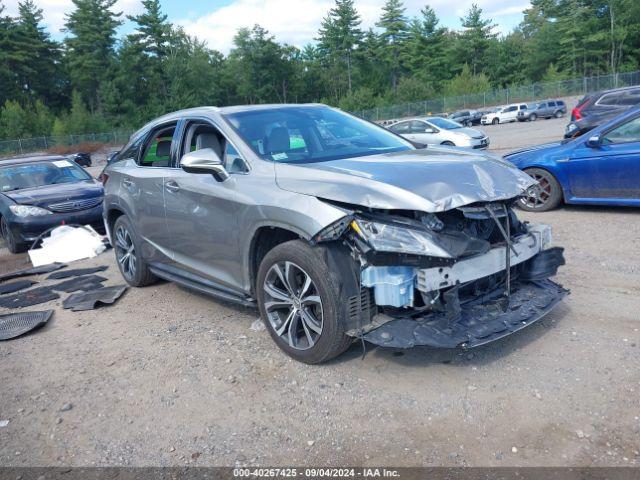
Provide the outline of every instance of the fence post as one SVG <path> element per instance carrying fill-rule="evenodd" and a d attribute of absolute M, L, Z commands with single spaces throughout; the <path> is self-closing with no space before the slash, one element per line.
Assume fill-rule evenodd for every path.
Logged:
<path fill-rule="evenodd" d="M 505 90 L 506 98 L 506 104 L 509 104 L 509 90 L 508 86 Z"/>
<path fill-rule="evenodd" d="M 20 150 L 20 154 L 24 154 L 22 146 L 21 139 L 18 139 L 19 148 Z"/>
<path fill-rule="evenodd" d="M 43 140 L 45 149 L 49 149 L 48 148 L 47 138 L 45 137 L 43 137 Z"/>

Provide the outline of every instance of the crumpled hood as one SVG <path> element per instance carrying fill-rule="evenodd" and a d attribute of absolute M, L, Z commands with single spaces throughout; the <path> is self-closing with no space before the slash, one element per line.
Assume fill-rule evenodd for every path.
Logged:
<path fill-rule="evenodd" d="M 101 197 L 103 194 L 103 188 L 101 184 L 93 180 L 88 180 L 79 182 L 55 184 L 20 190 L 4 192 L 4 195 L 8 197 L 18 204 L 38 206 L 42 207 L 54 203 L 78 199 Z"/>
<path fill-rule="evenodd" d="M 275 163 L 276 181 L 281 189 L 335 201 L 359 205 L 369 208 L 415 210 L 426 212 L 438 212 L 477 202 L 505 200 L 518 196 L 535 183 L 532 178 L 509 163 L 491 156 L 442 148 L 425 149 L 298 165 L 282 163 Z"/>

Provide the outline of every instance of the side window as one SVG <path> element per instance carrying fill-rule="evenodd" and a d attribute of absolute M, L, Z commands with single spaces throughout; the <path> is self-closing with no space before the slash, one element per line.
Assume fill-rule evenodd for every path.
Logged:
<path fill-rule="evenodd" d="M 548 106 L 550 107 L 554 107 L 556 106 L 556 102 L 550 101 L 552 102 L 548 102 Z"/>
<path fill-rule="evenodd" d="M 507 108 L 506 107 L 505 112 L 511 112 L 516 111 L 518 107 L 516 106 L 512 106 Z"/>
<path fill-rule="evenodd" d="M 399 134 L 408 133 L 410 132 L 410 123 L 408 122 L 401 122 L 391 126 L 390 129 L 394 132 Z"/>
<path fill-rule="evenodd" d="M 174 135 L 177 123 L 173 123 L 159 128 L 151 132 L 144 145 L 140 158 L 139 165 L 145 167 L 169 167 L 171 162 L 170 153 Z"/>
<path fill-rule="evenodd" d="M 214 150 L 223 163 L 226 170 L 230 173 L 248 172 L 246 165 L 235 148 L 226 139 L 215 126 L 205 122 L 199 121 L 192 121 L 186 128 L 183 142 L 181 148 L 181 157 L 187 153 L 207 148 Z"/>
<path fill-rule="evenodd" d="M 616 144 L 625 143 L 640 142 L 640 117 L 636 117 L 636 118 L 612 130 L 605 134 L 602 140 L 602 144 Z"/>
<path fill-rule="evenodd" d="M 619 98 L 618 105 L 632 106 L 637 105 L 640 101 L 640 91 L 634 90 L 636 91 L 631 91 L 627 92 Z"/>
<path fill-rule="evenodd" d="M 564 101 L 560 100 L 561 101 L 557 101 L 557 106 L 563 106 L 565 105 Z"/>
<path fill-rule="evenodd" d="M 132 138 L 129 142 L 115 158 L 111 162 L 129 159 L 132 159 L 137 162 L 140 149 L 144 135 L 139 135 L 138 137 Z"/>
<path fill-rule="evenodd" d="M 612 93 L 602 96 L 600 99 L 597 103 L 598 105 L 609 106 L 613 106 L 618 105 L 618 101 L 622 94 L 618 93 Z"/>
<path fill-rule="evenodd" d="M 526 104 L 523 104 L 519 106 L 519 109 L 522 110 L 526 110 L 528 108 Z"/>
<path fill-rule="evenodd" d="M 411 124 L 411 132 L 414 133 L 425 133 L 426 129 L 430 126 L 423 122 L 419 121 L 412 121 Z"/>

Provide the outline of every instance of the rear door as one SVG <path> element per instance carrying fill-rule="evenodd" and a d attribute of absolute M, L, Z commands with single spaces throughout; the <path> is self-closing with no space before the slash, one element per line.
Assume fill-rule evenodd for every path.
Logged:
<path fill-rule="evenodd" d="M 170 242 L 165 217 L 164 180 L 171 171 L 170 167 L 171 159 L 175 155 L 177 128 L 177 121 L 163 124 L 153 128 L 147 134 L 140 148 L 128 162 L 126 169 L 122 170 L 117 179 L 120 183 L 119 194 L 121 201 L 125 203 L 127 213 L 131 218 L 135 231 L 147 245 L 142 249 L 146 259 L 153 261 L 157 260 L 162 261 L 169 258 Z"/>
<path fill-rule="evenodd" d="M 601 146 L 594 148 L 589 148 L 584 141 L 574 151 L 567 164 L 572 195 L 582 198 L 640 199 L 640 115 L 616 126 L 601 134 Z"/>

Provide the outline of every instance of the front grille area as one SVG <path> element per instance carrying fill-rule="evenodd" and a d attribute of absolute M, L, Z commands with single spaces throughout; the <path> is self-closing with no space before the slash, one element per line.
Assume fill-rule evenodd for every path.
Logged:
<path fill-rule="evenodd" d="M 97 198 L 83 199 L 64 202 L 50 205 L 47 207 L 50 211 L 58 213 L 64 213 L 85 210 L 96 207 L 98 205 L 102 202 L 102 197 Z"/>

